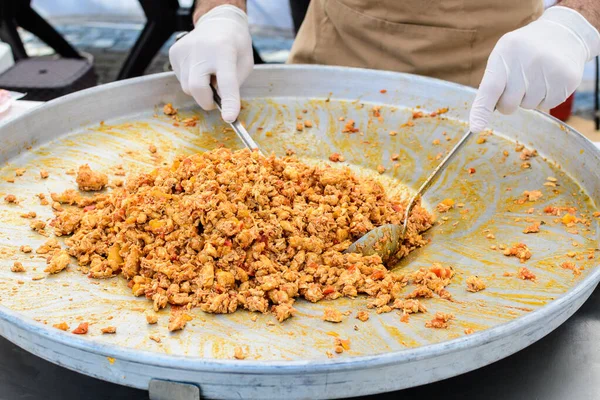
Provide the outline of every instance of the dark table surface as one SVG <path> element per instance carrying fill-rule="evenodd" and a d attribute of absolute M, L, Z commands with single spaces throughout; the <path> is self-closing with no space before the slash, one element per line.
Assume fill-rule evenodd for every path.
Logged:
<path fill-rule="evenodd" d="M 476 371 L 443 381 L 398 392 L 371 396 L 366 399 L 413 399 L 424 400 L 442 398 L 446 400 L 456 399 L 519 400 L 558 400 L 569 399 L 577 400 L 600 399 L 600 289 L 599 287 L 577 313 L 558 329 L 530 347 L 512 356 Z M 147 392 L 116 385 L 82 375 L 50 363 L 28 353 L 0 337 L 0 400 L 31 399 L 57 400 L 82 399 L 89 400 L 112 399 L 123 399 L 132 400 L 149 398 Z"/>

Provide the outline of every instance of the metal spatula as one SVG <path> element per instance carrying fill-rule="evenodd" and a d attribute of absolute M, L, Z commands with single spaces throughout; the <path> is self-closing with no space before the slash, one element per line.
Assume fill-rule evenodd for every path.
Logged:
<path fill-rule="evenodd" d="M 396 254 L 407 232 L 410 214 L 417 202 L 426 191 L 441 174 L 450 163 L 450 162 L 472 135 L 472 131 L 468 131 L 459 141 L 429 176 L 414 195 L 411 197 L 405 212 L 403 225 L 389 224 L 383 225 L 370 231 L 349 246 L 343 253 L 360 253 L 364 255 L 370 255 L 379 254 L 384 262 L 392 255 Z"/>

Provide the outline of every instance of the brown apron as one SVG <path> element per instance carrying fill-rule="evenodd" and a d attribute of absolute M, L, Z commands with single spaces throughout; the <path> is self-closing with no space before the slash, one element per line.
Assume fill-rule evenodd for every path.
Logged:
<path fill-rule="evenodd" d="M 483 75 L 488 57 L 496 42 L 503 34 L 523 26 L 535 19 L 543 12 L 543 0 L 312 0 L 306 16 L 293 46 L 290 58 L 291 63 L 338 65 L 398 71 L 430 76 L 477 87 Z"/>

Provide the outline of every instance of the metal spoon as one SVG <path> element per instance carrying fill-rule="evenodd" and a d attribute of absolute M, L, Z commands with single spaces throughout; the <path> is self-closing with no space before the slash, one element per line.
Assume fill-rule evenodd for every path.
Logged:
<path fill-rule="evenodd" d="M 247 148 L 253 151 L 256 150 L 262 154 L 258 146 L 238 119 L 229 124 L 234 131 Z M 218 110 L 222 112 L 221 100 L 220 96 L 217 91 L 212 82 L 210 84 L 213 94 L 213 98 Z"/>
<path fill-rule="evenodd" d="M 408 230 L 408 221 L 412 210 L 417 202 L 431 185 L 441 174 L 450 163 L 450 162 L 473 134 L 469 130 L 459 141 L 429 176 L 414 195 L 411 197 L 405 212 L 403 225 L 389 224 L 383 225 L 368 232 L 348 247 L 343 253 L 360 253 L 364 255 L 370 255 L 379 254 L 384 262 L 392 255 L 396 254 Z"/>

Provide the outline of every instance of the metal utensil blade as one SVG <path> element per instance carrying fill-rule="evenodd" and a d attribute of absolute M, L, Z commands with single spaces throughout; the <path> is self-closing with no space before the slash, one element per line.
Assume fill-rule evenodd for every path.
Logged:
<path fill-rule="evenodd" d="M 239 139 L 243 142 L 246 147 L 253 151 L 256 150 L 262 154 L 258 146 L 238 119 L 237 118 L 234 122 L 228 123 L 237 135 Z M 213 98 L 218 110 L 222 111 L 221 99 L 216 89 L 212 83 L 209 83 L 213 93 Z"/>
<path fill-rule="evenodd" d="M 433 183 L 446 168 L 461 148 L 465 145 L 473 133 L 469 130 L 446 156 L 428 177 L 415 194 L 409 200 L 404 216 L 402 225 L 387 224 L 376 228 L 368 232 L 348 247 L 343 253 L 360 253 L 364 255 L 370 255 L 379 254 L 384 262 L 392 255 L 396 253 L 408 230 L 408 223 L 410 215 L 414 207 L 422 196 Z"/>

